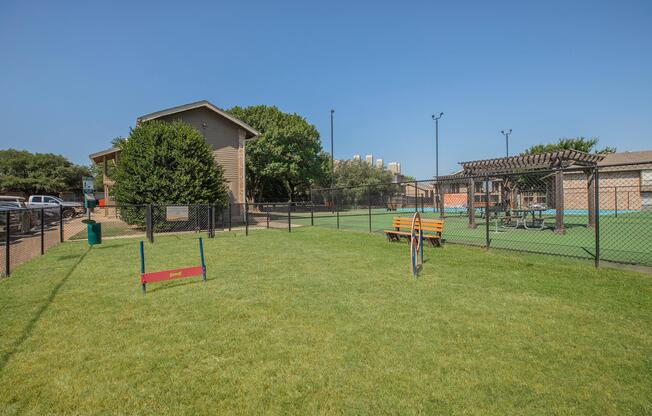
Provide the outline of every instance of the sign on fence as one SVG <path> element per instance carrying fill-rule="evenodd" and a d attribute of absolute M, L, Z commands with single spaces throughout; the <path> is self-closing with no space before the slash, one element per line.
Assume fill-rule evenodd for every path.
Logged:
<path fill-rule="evenodd" d="M 189 213 L 188 206 L 166 206 L 166 221 L 187 221 L 189 218 Z"/>

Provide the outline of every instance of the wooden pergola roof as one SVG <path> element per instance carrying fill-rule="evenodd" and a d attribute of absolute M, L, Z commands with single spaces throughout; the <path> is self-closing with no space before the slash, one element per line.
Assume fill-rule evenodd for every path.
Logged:
<path fill-rule="evenodd" d="M 559 168 L 564 168 L 572 166 L 594 166 L 604 159 L 605 155 L 591 154 L 574 150 L 558 151 L 538 154 L 517 156 L 462 162 L 459 163 L 464 169 L 463 174 L 468 175 L 490 173 L 523 173 L 529 171 L 541 170 Z"/>

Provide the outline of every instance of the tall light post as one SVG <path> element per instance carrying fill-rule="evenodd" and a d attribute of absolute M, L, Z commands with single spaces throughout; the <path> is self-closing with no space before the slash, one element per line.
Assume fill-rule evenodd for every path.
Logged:
<path fill-rule="evenodd" d="M 432 119 L 435 121 L 436 133 L 435 137 L 436 141 L 436 175 L 437 179 L 439 177 L 438 162 L 438 141 L 439 143 L 438 134 L 438 123 L 439 119 L 443 116 L 444 112 L 440 112 L 439 115 L 432 114 Z"/>
<path fill-rule="evenodd" d="M 334 149 L 333 128 L 333 119 L 335 110 L 331 108 L 330 113 L 330 128 L 331 150 L 331 188 L 335 187 L 334 186 Z"/>
<path fill-rule="evenodd" d="M 502 134 L 505 136 L 506 150 L 506 157 L 509 157 L 509 146 L 508 142 L 510 133 L 511 135 L 512 129 L 505 129 L 507 130 L 502 130 L 501 133 Z"/>

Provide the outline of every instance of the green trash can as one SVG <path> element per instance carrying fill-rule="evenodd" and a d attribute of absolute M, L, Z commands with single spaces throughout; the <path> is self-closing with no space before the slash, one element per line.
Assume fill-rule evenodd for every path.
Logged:
<path fill-rule="evenodd" d="M 101 223 L 96 222 L 92 220 L 86 220 L 87 226 L 88 244 L 90 245 L 101 244 L 102 233 L 101 230 Z"/>

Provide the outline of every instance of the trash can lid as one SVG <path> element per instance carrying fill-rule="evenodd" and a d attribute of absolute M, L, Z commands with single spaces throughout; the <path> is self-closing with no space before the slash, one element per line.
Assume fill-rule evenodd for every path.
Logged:
<path fill-rule="evenodd" d="M 96 222 L 95 220 L 89 219 L 85 219 L 81 221 L 82 223 L 89 224 L 95 224 Z"/>

